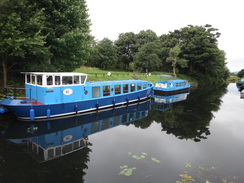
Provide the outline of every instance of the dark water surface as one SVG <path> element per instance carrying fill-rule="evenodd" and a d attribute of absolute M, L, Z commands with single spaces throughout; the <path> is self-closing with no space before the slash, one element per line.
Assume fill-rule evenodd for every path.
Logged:
<path fill-rule="evenodd" d="M 184 96 L 177 96 L 171 104 L 164 104 L 156 102 L 167 102 L 167 98 L 150 101 L 128 107 L 92 114 L 80 116 L 75 118 L 34 123 L 15 123 L 10 116 L 1 116 L 0 159 L 0 183 L 44 183 L 59 182 L 66 183 L 70 182 L 85 183 L 122 183 L 127 182 L 174 183 L 182 178 L 178 175 L 186 171 L 198 182 L 213 182 L 217 183 L 228 182 L 237 183 L 244 182 L 244 132 L 244 122 L 243 118 L 244 112 L 244 99 L 240 99 L 240 94 L 234 84 L 230 84 L 226 89 L 219 89 L 208 88 L 192 91 L 184 101 Z M 79 140 L 71 147 L 63 148 L 64 156 L 55 158 L 51 153 L 52 160 L 46 160 L 35 157 L 28 150 L 26 142 L 31 141 L 50 148 L 56 145 L 59 147 L 73 140 Z M 82 143 L 86 144 L 84 148 L 77 150 Z M 185 169 L 187 163 L 192 166 Z M 76 151 L 69 153 L 76 147 Z"/>

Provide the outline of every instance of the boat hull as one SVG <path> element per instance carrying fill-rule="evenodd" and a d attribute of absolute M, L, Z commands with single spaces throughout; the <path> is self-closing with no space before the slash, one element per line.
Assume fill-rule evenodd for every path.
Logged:
<path fill-rule="evenodd" d="M 175 89 L 169 90 L 165 89 L 157 88 L 154 87 L 154 95 L 165 96 L 167 96 L 177 94 L 186 93 L 190 92 L 190 87 L 179 89 Z"/>
<path fill-rule="evenodd" d="M 136 92 L 120 95 L 101 98 L 92 99 L 83 101 L 78 101 L 66 103 L 62 103 L 45 105 L 41 103 L 31 102 L 24 104 L 19 102 L 24 100 L 10 98 L 6 98 L 2 100 L 1 104 L 6 108 L 17 116 L 21 120 L 29 120 L 42 119 L 59 117 L 69 115 L 73 115 L 86 112 L 108 108 L 114 107 L 120 105 L 124 105 L 145 100 L 151 97 L 152 87 L 147 89 Z"/>

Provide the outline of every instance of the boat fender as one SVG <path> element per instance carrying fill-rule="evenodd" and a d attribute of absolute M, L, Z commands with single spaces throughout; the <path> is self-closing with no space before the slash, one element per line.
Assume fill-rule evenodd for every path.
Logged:
<path fill-rule="evenodd" d="M 138 95 L 138 103 L 140 100 L 140 95 Z"/>
<path fill-rule="evenodd" d="M 34 120 L 35 118 L 35 113 L 34 109 L 30 109 L 30 120 Z"/>
<path fill-rule="evenodd" d="M 2 114 L 6 112 L 4 108 L 2 107 L 0 107 L 0 113 Z"/>
<path fill-rule="evenodd" d="M 116 101 L 117 100 L 113 99 L 113 108 L 115 105 Z"/>
<path fill-rule="evenodd" d="M 99 103 L 97 101 L 96 106 L 97 111 L 99 108 Z"/>
<path fill-rule="evenodd" d="M 50 118 L 51 114 L 51 110 L 49 109 L 47 109 L 46 115 L 47 113 L 47 118 Z"/>
<path fill-rule="evenodd" d="M 78 111 L 78 107 L 77 103 L 74 107 L 75 112 L 77 113 Z"/>

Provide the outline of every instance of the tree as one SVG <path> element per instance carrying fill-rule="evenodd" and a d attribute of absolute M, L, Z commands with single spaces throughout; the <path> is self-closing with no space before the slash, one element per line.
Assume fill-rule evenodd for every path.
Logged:
<path fill-rule="evenodd" d="M 218 29 L 212 28 L 212 25 L 198 26 L 194 26 L 190 25 L 179 30 L 175 30 L 174 32 L 170 32 L 169 35 L 161 37 L 160 40 L 164 40 L 162 44 L 166 51 L 171 45 L 180 44 L 181 51 L 178 56 L 179 58 L 184 60 L 188 63 L 188 67 L 184 67 L 178 66 L 179 71 L 185 74 L 190 75 L 196 79 L 209 82 L 214 82 L 223 83 L 227 79 L 228 75 L 228 70 L 226 66 L 225 59 L 225 53 L 221 50 L 219 50 L 217 38 L 220 36 Z M 165 40 L 170 40 L 169 42 L 165 41 Z"/>
<path fill-rule="evenodd" d="M 35 4 L 31 4 L 26 0 L 2 0 L 0 3 L 0 55 L 3 74 L 3 85 L 6 86 L 7 84 L 7 80 L 8 70 L 13 67 L 19 65 L 32 64 L 28 62 L 21 63 L 22 59 L 28 56 L 39 56 L 39 58 L 43 57 L 42 58 L 50 56 L 49 52 L 48 47 L 43 47 L 45 44 L 46 35 L 42 33 L 44 26 L 44 22 L 45 18 L 43 14 L 43 9 L 37 9 Z"/>
<path fill-rule="evenodd" d="M 156 41 L 154 42 L 150 42 L 146 44 L 143 45 L 138 51 L 134 57 L 134 62 L 135 68 L 145 72 L 150 71 L 161 70 L 162 64 L 161 59 L 160 61 L 159 55 L 161 51 L 160 44 Z"/>
<path fill-rule="evenodd" d="M 129 64 L 133 62 L 133 57 L 136 52 L 136 45 L 135 34 L 133 32 L 129 32 L 127 33 L 122 33 L 119 35 L 119 39 L 115 41 L 115 44 L 117 47 L 119 59 L 119 61 L 123 63 L 125 67 L 125 70 L 128 70 L 129 68 Z"/>
<path fill-rule="evenodd" d="M 179 44 L 176 45 L 176 46 L 170 49 L 169 53 L 169 57 L 167 57 L 166 61 L 171 63 L 172 64 L 174 77 L 176 78 L 176 66 L 178 65 L 182 67 L 182 68 L 187 67 L 187 61 L 183 59 L 179 59 L 179 57 L 178 57 L 181 51 Z"/>
<path fill-rule="evenodd" d="M 45 31 L 48 35 L 47 40 L 46 47 L 50 47 L 50 50 L 53 56 L 48 62 L 54 66 L 55 71 L 73 71 L 73 70 L 86 62 L 88 58 L 90 53 L 92 37 L 90 34 L 89 25 L 90 27 L 90 20 L 88 19 L 87 8 L 86 4 L 84 0 L 68 0 L 64 1 L 50 0 L 43 0 L 41 1 L 37 0 L 33 0 L 38 4 L 39 8 L 44 8 L 44 13 L 46 18 L 45 25 Z"/>
<path fill-rule="evenodd" d="M 239 71 L 237 75 L 239 78 L 243 78 L 244 76 L 244 69 L 243 69 Z"/>
<path fill-rule="evenodd" d="M 98 44 L 94 47 L 92 52 L 91 55 L 91 59 L 89 64 L 92 66 L 98 67 L 104 69 L 115 68 L 117 64 L 117 54 L 116 49 L 112 41 L 107 38 L 104 38 L 102 41 L 98 42 Z"/>

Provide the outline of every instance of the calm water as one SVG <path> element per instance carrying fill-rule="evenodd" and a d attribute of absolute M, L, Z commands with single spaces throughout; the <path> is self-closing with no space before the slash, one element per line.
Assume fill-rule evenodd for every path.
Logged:
<path fill-rule="evenodd" d="M 243 113 L 244 109 L 244 99 L 240 99 L 240 94 L 234 84 L 230 84 L 226 89 L 216 88 L 218 89 L 209 88 L 194 90 L 188 95 L 177 96 L 174 100 L 165 98 L 119 109 L 101 112 L 97 114 L 89 114 L 74 118 L 34 123 L 15 123 L 11 116 L 1 116 L 1 128 L 2 136 L 0 140 L 0 183 L 47 183 L 51 182 L 104 183 L 112 182 L 121 183 L 127 182 L 174 183 L 182 178 L 178 175 L 184 172 L 187 163 L 191 165 L 186 171 L 198 182 L 204 182 L 208 181 L 212 183 L 232 182 L 236 183 L 244 182 L 244 155 L 244 135 L 243 131 L 244 127 Z M 50 151 L 49 156 L 54 159 L 48 161 L 34 156 L 28 150 L 26 142 L 31 141 L 43 146 L 50 147 L 55 146 L 59 147 L 73 140 L 79 140 L 71 146 L 63 148 L 64 156 L 55 158 Z M 84 148 L 70 153 L 74 148 L 82 145 L 86 144 Z M 157 103 L 167 101 L 175 102 L 170 104 Z M 86 137 L 85 140 L 80 141 L 79 138 Z"/>

